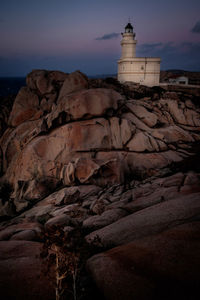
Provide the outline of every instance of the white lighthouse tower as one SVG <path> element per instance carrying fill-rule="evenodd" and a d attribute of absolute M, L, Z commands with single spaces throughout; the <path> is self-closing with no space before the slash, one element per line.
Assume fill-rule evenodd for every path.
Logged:
<path fill-rule="evenodd" d="M 129 81 L 138 83 L 149 86 L 154 86 L 159 85 L 160 75 L 160 58 L 144 57 L 145 58 L 140 57 L 136 57 L 136 48 L 137 40 L 135 40 L 135 34 L 133 31 L 133 26 L 129 23 L 128 23 L 122 36 L 123 37 L 121 42 L 122 50 L 122 54 L 120 59 L 118 62 L 118 80 L 123 83 L 124 82 Z"/>

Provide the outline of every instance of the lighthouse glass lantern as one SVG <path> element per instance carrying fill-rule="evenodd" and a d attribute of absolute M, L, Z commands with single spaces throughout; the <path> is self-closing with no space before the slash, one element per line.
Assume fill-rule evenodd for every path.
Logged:
<path fill-rule="evenodd" d="M 125 33 L 133 33 L 133 27 L 129 22 L 125 28 Z"/>

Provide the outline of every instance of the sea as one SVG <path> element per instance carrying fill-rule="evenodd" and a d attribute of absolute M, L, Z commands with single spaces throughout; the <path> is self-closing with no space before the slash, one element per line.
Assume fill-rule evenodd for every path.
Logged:
<path fill-rule="evenodd" d="M 26 78 L 24 77 L 0 77 L 0 97 L 5 97 L 9 95 L 16 95 L 21 87 L 25 86 L 26 84 Z"/>

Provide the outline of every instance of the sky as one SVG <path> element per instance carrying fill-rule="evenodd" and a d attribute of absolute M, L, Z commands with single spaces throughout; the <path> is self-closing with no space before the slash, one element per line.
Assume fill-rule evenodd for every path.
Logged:
<path fill-rule="evenodd" d="M 88 75 L 117 73 L 117 61 L 121 55 L 121 33 L 128 22 L 129 18 L 133 26 L 137 41 L 136 55 L 142 57 L 162 57 L 161 70 L 180 69 L 195 71 L 200 71 L 200 0 L 88 0 L 0 0 L 0 77 L 11 76 L 24 76 L 33 69 L 60 70 L 69 73 L 78 69 Z"/>

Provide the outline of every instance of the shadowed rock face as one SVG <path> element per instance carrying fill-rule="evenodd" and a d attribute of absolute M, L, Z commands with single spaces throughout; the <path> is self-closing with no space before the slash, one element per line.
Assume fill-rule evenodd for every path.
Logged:
<path fill-rule="evenodd" d="M 104 294 L 106 299 L 183 299 L 194 299 L 200 295 L 199 286 L 199 257 L 200 245 L 199 240 L 199 222 L 193 222 L 188 224 L 180 225 L 161 234 L 142 239 L 110 250 L 101 254 L 96 255 L 89 259 L 87 265 L 88 269 L 92 274 L 99 288 Z"/>
<path fill-rule="evenodd" d="M 44 272 L 44 261 L 40 257 L 41 250 L 42 248 L 42 244 L 37 242 L 21 241 L 10 241 L 9 242 L 3 241 L 0 242 L 0 287 L 1 295 L 2 299 L 47 299 L 51 300 L 55 299 L 55 292 L 53 286 L 49 281 Z"/>
<path fill-rule="evenodd" d="M 38 254 L 46 236 L 61 233 L 67 236 L 78 230 L 87 247 L 92 247 L 95 252 L 110 250 L 90 258 L 87 265 L 89 272 L 106 299 L 133 299 L 161 299 L 161 291 L 166 277 L 170 288 L 164 299 L 170 299 L 182 290 L 187 294 L 190 289 L 196 289 L 199 268 L 194 268 L 194 273 L 189 272 L 193 263 L 197 265 L 199 244 L 196 240 L 200 210 L 199 202 L 200 196 L 199 152 L 200 110 L 194 103 L 192 95 L 167 91 L 159 88 L 148 88 L 129 83 L 123 86 L 114 80 L 88 80 L 86 76 L 79 71 L 69 74 L 56 71 L 34 70 L 27 77 L 27 86 L 20 90 L 14 102 L 10 115 L 6 114 L 6 129 L 0 138 L 0 169 L 3 175 L 0 184 L 0 218 L 5 221 L 0 224 L 0 242 L 8 251 L 8 257 L 13 265 L 12 274 L 20 267 L 19 281 L 30 276 L 22 271 L 34 264 L 32 283 L 36 282 L 37 270 L 41 270 L 41 261 L 34 253 Z M 17 299 L 36 299 L 36 293 L 46 299 L 52 299 L 47 290 L 43 293 L 38 285 L 38 291 L 31 285 L 30 294 L 25 284 L 24 294 L 17 289 Z M 11 294 L 5 290 L 18 285 L 18 278 L 14 275 L 3 289 L 4 280 L 0 281 L 2 291 L 9 298 Z M 5 278 L 9 278 L 10 274 L 4 260 L 5 250 L 0 261 Z M 179 249 L 186 247 L 185 251 L 180 252 L 180 264 L 175 263 L 179 256 Z M 12 254 L 20 248 L 22 249 L 22 256 Z M 179 268 L 190 275 L 182 276 Z M 178 292 L 174 293 L 176 284 Z M 48 281 L 44 274 L 44 282 Z"/>
<path fill-rule="evenodd" d="M 189 154 L 190 145 L 199 140 L 200 121 L 199 112 L 189 98 L 184 102 L 180 101 L 178 95 L 174 98 L 174 93 L 162 92 L 156 101 L 152 101 L 148 98 L 142 98 L 138 100 L 128 99 L 112 89 L 104 88 L 89 88 L 88 80 L 85 75 L 78 71 L 70 74 L 54 71 L 34 70 L 27 77 L 27 86 L 20 90 L 15 100 L 9 119 L 9 123 L 12 127 L 8 128 L 1 139 L 1 168 L 4 173 L 4 180 L 13 186 L 13 202 L 17 212 L 19 212 L 28 206 L 30 202 L 43 198 L 51 190 L 60 185 L 86 184 L 90 183 L 103 186 L 107 184 L 120 183 L 138 176 L 142 178 L 151 173 L 155 175 L 163 168 L 174 162 L 180 161 Z M 129 91 L 135 90 L 129 83 Z"/>

